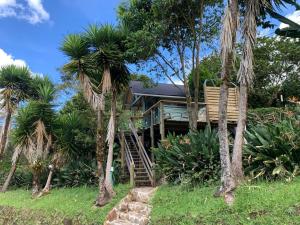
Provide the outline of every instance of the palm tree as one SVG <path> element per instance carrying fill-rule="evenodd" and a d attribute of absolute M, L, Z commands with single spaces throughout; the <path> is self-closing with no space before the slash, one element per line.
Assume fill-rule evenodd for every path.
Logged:
<path fill-rule="evenodd" d="M 233 176 L 231 167 L 231 163 L 229 151 L 228 135 L 227 126 L 227 116 L 228 94 L 228 86 L 231 73 L 233 69 L 233 65 L 234 55 L 236 43 L 236 34 L 238 27 L 238 0 L 228 0 L 227 6 L 225 9 L 225 13 L 223 21 L 223 27 L 221 35 L 221 54 L 222 66 L 221 77 L 222 81 L 220 93 L 219 112 L 219 122 L 218 126 L 219 132 L 220 152 L 221 168 L 221 186 L 219 190 L 215 193 L 215 196 L 226 195 L 224 196 L 229 198 L 229 202 L 232 197 L 232 192 L 235 188 L 235 184 Z"/>
<path fill-rule="evenodd" d="M 21 67 L 14 65 L 8 65 L 0 68 L 0 86 L 1 92 L 0 90 L 1 100 L 1 109 L 5 111 L 6 114 L 2 131 L 0 142 L 0 160 L 3 156 L 4 152 L 7 142 L 8 134 L 12 116 L 18 106 L 19 103 L 27 98 L 28 98 L 28 90 L 30 90 L 30 70 L 26 67 Z"/>
<path fill-rule="evenodd" d="M 114 195 L 114 193 L 110 179 L 104 179 L 104 171 L 103 167 L 105 147 L 104 128 L 104 95 L 111 92 L 112 88 L 112 82 L 111 69 L 114 67 L 121 67 L 125 64 L 122 59 L 122 50 L 124 49 L 122 32 L 121 32 L 109 25 L 97 26 L 92 24 L 83 35 L 70 35 L 66 37 L 62 46 L 61 49 L 70 58 L 70 62 L 64 66 L 63 70 L 68 73 L 76 74 L 78 80 L 79 80 L 86 98 L 93 108 L 97 113 L 97 147 L 96 154 L 98 167 L 99 185 L 99 195 L 96 201 L 96 206 L 104 206 Z M 112 160 L 112 151 L 110 151 L 108 155 L 109 155 L 108 161 Z M 110 164 L 109 162 L 107 168 Z"/>
<path fill-rule="evenodd" d="M 49 172 L 47 181 L 42 191 L 40 192 L 39 197 L 40 197 L 50 192 L 51 182 L 53 174 L 55 170 L 60 170 L 66 163 L 66 162 L 76 158 L 77 154 L 80 149 L 77 149 L 75 145 L 76 140 L 74 132 L 79 129 L 84 125 L 82 125 L 85 121 L 83 120 L 82 115 L 76 112 L 65 114 L 59 114 L 56 120 L 54 132 L 54 149 L 55 151 L 52 157 L 51 163 L 48 168 L 49 168 Z"/>
<path fill-rule="evenodd" d="M 252 86 L 254 77 L 253 64 L 254 59 L 253 58 L 253 47 L 256 41 L 256 36 L 257 18 L 260 16 L 265 16 L 266 12 L 273 16 L 277 14 L 274 10 L 273 4 L 277 8 L 281 6 L 285 3 L 293 5 L 297 4 L 292 0 L 266 0 L 254 1 L 247 0 L 245 3 L 245 12 L 243 30 L 243 40 L 244 38 L 243 48 L 242 59 L 240 63 L 240 67 L 238 73 L 238 78 L 240 90 L 239 103 L 239 116 L 234 145 L 232 159 L 232 168 L 235 179 L 237 183 L 243 180 L 242 151 L 244 140 L 244 133 L 246 126 L 247 111 L 248 89 Z"/>
<path fill-rule="evenodd" d="M 33 195 L 37 194 L 40 188 L 40 175 L 44 168 L 44 162 L 47 158 L 51 147 L 52 147 L 53 130 L 53 126 L 55 115 L 51 101 L 53 100 L 55 91 L 54 86 L 50 83 L 47 77 L 44 81 L 43 85 L 38 86 L 39 99 L 29 101 L 27 105 L 24 108 L 20 109 L 16 118 L 16 127 L 13 134 L 14 145 L 16 146 L 16 153 L 18 156 L 21 152 L 26 157 L 29 163 L 33 176 L 33 182 L 32 193 Z"/>

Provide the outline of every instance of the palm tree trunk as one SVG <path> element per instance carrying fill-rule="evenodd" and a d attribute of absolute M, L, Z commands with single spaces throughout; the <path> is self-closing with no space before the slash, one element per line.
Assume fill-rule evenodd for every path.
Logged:
<path fill-rule="evenodd" d="M 239 115 L 238 122 L 235 139 L 233 151 L 232 162 L 232 169 L 236 182 L 239 183 L 243 180 L 244 176 L 242 162 L 242 149 L 244 142 L 244 132 L 246 127 L 247 109 L 248 92 L 248 88 L 247 85 L 241 84 L 240 83 L 239 111 Z"/>
<path fill-rule="evenodd" d="M 8 134 L 8 132 L 10 125 L 12 115 L 12 111 L 11 110 L 7 110 L 7 113 L 5 119 L 3 128 L 0 142 L 0 160 L 3 156 L 4 152 L 6 146 Z"/>
<path fill-rule="evenodd" d="M 54 170 L 55 169 L 51 168 L 50 169 L 47 180 L 46 184 L 42 191 L 43 194 L 48 193 L 50 191 L 52 178 L 53 176 Z"/>
<path fill-rule="evenodd" d="M 256 18 L 260 11 L 259 1 L 255 1 L 247 0 L 246 3 L 246 13 L 244 23 L 243 35 L 244 39 L 243 50 L 243 54 L 238 75 L 240 86 L 240 95 L 239 112 L 239 116 L 237 130 L 234 145 L 232 162 L 233 166 L 233 172 L 237 181 L 240 182 L 243 178 L 242 156 L 242 152 L 244 137 L 244 133 L 246 125 L 247 111 L 248 87 L 252 84 L 254 76 L 253 64 L 253 47 L 256 41 L 257 27 Z"/>
<path fill-rule="evenodd" d="M 1 192 L 6 192 L 8 188 L 12 178 L 14 175 L 17 167 L 17 163 L 18 163 L 21 152 L 20 148 L 16 148 L 12 157 L 12 166 L 8 175 L 2 188 Z"/>
<path fill-rule="evenodd" d="M 107 161 L 106 168 L 106 173 L 105 182 L 106 188 L 111 198 L 112 197 L 116 194 L 115 193 L 113 189 L 113 186 L 111 178 L 111 170 L 113 159 L 113 150 L 115 134 L 116 126 L 116 103 L 117 105 L 116 93 L 114 89 L 112 92 L 112 99 L 111 112 L 111 116 L 109 128 L 108 142 L 109 146 Z"/>
<path fill-rule="evenodd" d="M 96 154 L 97 160 L 97 171 L 99 182 L 99 192 L 97 198 L 95 202 L 95 205 L 101 207 L 107 204 L 110 200 L 109 195 L 106 189 L 104 175 L 103 163 L 104 161 L 105 141 L 104 134 L 104 125 L 103 127 L 104 121 L 104 111 L 99 109 L 97 113 L 97 150 Z"/>
<path fill-rule="evenodd" d="M 232 70 L 233 62 L 233 57 L 236 41 L 237 22 L 238 12 L 238 0 L 228 0 L 228 7 L 225 12 L 225 16 L 223 25 L 221 53 L 222 57 L 222 73 L 221 71 L 222 84 L 220 90 L 219 113 L 219 122 L 218 126 L 219 132 L 220 149 L 221 171 L 221 186 L 217 193 L 215 193 L 215 196 L 225 195 L 225 200 L 228 204 L 232 203 L 226 201 L 228 196 L 232 196 L 231 192 L 235 189 L 235 184 L 232 173 L 230 157 L 228 137 L 227 120 L 228 92 L 229 93 L 228 81 Z"/>
<path fill-rule="evenodd" d="M 37 195 L 40 189 L 40 185 L 39 174 L 36 170 L 33 169 L 32 174 L 33 174 L 32 187 L 32 196 L 33 196 Z"/>
<path fill-rule="evenodd" d="M 1 190 L 1 192 L 6 192 L 8 188 L 12 178 L 15 173 L 17 167 L 17 163 L 13 163 L 13 164 L 7 177 L 3 186 Z"/>

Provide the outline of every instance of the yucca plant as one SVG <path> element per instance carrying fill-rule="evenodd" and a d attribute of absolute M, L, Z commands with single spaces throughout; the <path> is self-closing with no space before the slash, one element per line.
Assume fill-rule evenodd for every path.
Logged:
<path fill-rule="evenodd" d="M 283 178 L 287 180 L 291 180 L 294 177 L 299 174 L 300 156 L 300 127 L 296 120 L 292 119 L 285 119 L 276 123 L 272 124 L 259 125 L 251 127 L 246 133 L 247 145 L 246 143 L 244 158 L 246 168 L 244 172 L 254 179 L 261 177 L 268 179 L 272 179 Z"/>
<path fill-rule="evenodd" d="M 206 129 L 198 132 L 191 133 L 185 136 L 178 136 L 169 134 L 166 141 L 159 145 L 159 148 L 154 150 L 156 159 L 157 169 L 163 173 L 167 180 L 172 183 L 182 183 L 187 181 L 191 184 L 195 184 L 214 181 L 219 178 L 219 145 L 217 133 L 215 130 L 211 130 L 208 126 Z"/>
<path fill-rule="evenodd" d="M 45 162 L 52 146 L 53 132 L 53 127 L 55 115 L 51 102 L 54 98 L 55 90 L 53 84 L 47 78 L 43 78 L 37 86 L 37 93 L 39 93 L 34 100 L 29 101 L 26 106 L 19 110 L 16 120 L 16 127 L 13 133 L 13 143 L 16 149 L 13 161 L 16 162 L 20 154 L 24 154 L 32 171 L 33 177 L 33 186 L 32 193 L 37 194 L 40 187 L 39 181 L 41 172 L 45 169 Z"/>
<path fill-rule="evenodd" d="M 9 132 L 10 125 L 12 117 L 16 110 L 20 102 L 30 97 L 30 92 L 31 88 L 30 87 L 31 81 L 30 72 L 27 67 L 22 67 L 14 65 L 3 66 L 0 70 L 0 87 L 1 101 L 0 108 L 5 112 L 6 116 L 5 115 L 4 125 L 2 129 L 0 144 L 0 158 L 2 157 L 6 146 Z"/>

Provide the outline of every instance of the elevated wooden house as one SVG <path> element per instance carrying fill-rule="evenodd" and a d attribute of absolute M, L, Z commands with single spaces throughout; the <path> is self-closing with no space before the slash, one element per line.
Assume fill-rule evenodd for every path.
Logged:
<path fill-rule="evenodd" d="M 137 185 L 145 185 L 154 184 L 154 175 L 152 170 L 153 158 L 149 152 L 150 147 L 156 147 L 158 142 L 164 139 L 168 133 L 183 134 L 187 133 L 188 129 L 188 119 L 187 106 L 184 87 L 183 85 L 163 84 L 158 84 L 148 88 L 144 87 L 143 83 L 138 81 L 132 81 L 127 92 L 125 102 L 125 107 L 131 110 L 133 116 L 130 122 L 130 132 L 122 133 L 120 137 L 123 155 L 124 166 L 126 161 L 129 170 L 134 178 L 133 182 Z M 204 92 L 204 102 L 199 102 L 198 121 L 198 125 L 199 129 L 207 124 L 217 124 L 218 120 L 218 108 L 219 104 L 220 88 L 215 86 L 212 81 L 212 86 L 208 86 L 206 81 L 203 88 Z M 228 107 L 228 122 L 235 124 L 238 118 L 238 89 L 234 86 L 229 88 Z M 142 127 L 138 129 L 135 128 L 134 123 L 136 119 L 142 121 Z"/>

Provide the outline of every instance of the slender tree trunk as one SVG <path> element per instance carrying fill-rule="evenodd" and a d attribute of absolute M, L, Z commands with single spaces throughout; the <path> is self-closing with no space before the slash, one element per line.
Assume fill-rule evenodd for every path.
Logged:
<path fill-rule="evenodd" d="M 200 19 L 198 33 L 198 35 L 196 31 L 195 40 L 194 40 L 196 43 L 195 47 L 196 49 L 196 62 L 194 80 L 194 98 L 193 117 L 193 129 L 197 130 L 198 121 L 199 103 L 199 99 L 200 79 L 200 55 L 201 39 L 202 31 L 203 23 L 202 25 L 203 20 L 204 4 L 204 0 L 201 0 L 200 2 L 200 6 L 201 12 L 199 17 Z"/>
<path fill-rule="evenodd" d="M 101 207 L 107 204 L 110 200 L 109 194 L 106 189 L 104 175 L 103 163 L 104 161 L 105 144 L 104 123 L 104 111 L 99 109 L 97 113 L 97 150 L 96 154 L 97 160 L 97 171 L 99 182 L 99 192 L 97 198 L 95 202 L 95 205 Z"/>
<path fill-rule="evenodd" d="M 2 159 L 6 145 L 7 142 L 8 132 L 10 125 L 12 113 L 12 111 L 8 109 L 7 112 L 5 119 L 4 124 L 2 131 L 1 139 L 0 144 L 0 159 Z"/>
<path fill-rule="evenodd" d="M 114 189 L 113 191 L 113 186 L 111 178 L 111 169 L 113 161 L 113 151 L 115 135 L 116 123 L 116 103 L 117 105 L 116 93 L 114 89 L 112 92 L 112 93 L 111 116 L 109 128 L 108 142 L 109 146 L 107 161 L 106 168 L 106 173 L 105 182 L 106 188 L 109 193 L 109 194 L 112 198 L 115 194 Z"/>
<path fill-rule="evenodd" d="M 226 193 L 231 192 L 235 187 L 234 179 L 233 178 L 230 158 L 229 147 L 228 139 L 227 120 L 227 116 L 228 94 L 229 90 L 228 88 L 228 84 L 226 80 L 224 80 L 221 86 L 220 94 L 219 125 L 218 123 L 219 129 L 219 136 L 220 148 L 221 170 L 221 187 L 220 191 L 225 194 Z"/>
<path fill-rule="evenodd" d="M 54 169 L 55 168 L 51 167 L 48 175 L 47 181 L 44 188 L 43 189 L 40 195 L 43 195 L 49 192 L 50 192 L 51 187 L 51 183 L 54 171 Z"/>
<path fill-rule="evenodd" d="M 39 175 L 40 175 L 37 171 L 33 169 L 32 175 L 33 173 L 32 188 L 32 196 L 36 196 L 38 193 L 40 189 L 40 182 L 39 177 L 40 179 Z"/>
<path fill-rule="evenodd" d="M 230 158 L 229 147 L 228 135 L 227 122 L 227 117 L 228 95 L 229 89 L 228 84 L 230 75 L 232 71 L 233 63 L 233 56 L 235 48 L 236 40 L 237 23 L 238 11 L 238 0 L 228 0 L 228 7 L 225 12 L 225 16 L 223 25 L 221 53 L 222 57 L 222 69 L 221 76 L 222 82 L 220 90 L 219 113 L 219 122 L 218 126 L 219 132 L 220 149 L 221 171 L 221 186 L 217 193 L 215 193 L 215 196 L 225 195 L 225 201 L 229 204 L 231 204 L 233 200 L 232 192 L 235 188 L 235 183 L 233 178 Z"/>
<path fill-rule="evenodd" d="M 242 84 L 240 85 L 239 106 L 239 115 L 238 122 L 235 139 L 233 152 L 232 161 L 232 168 L 235 179 L 237 183 L 239 183 L 243 180 L 244 176 L 242 162 L 242 150 L 244 142 L 244 132 L 246 127 L 247 109 L 248 92 L 248 88 L 247 85 Z"/>
<path fill-rule="evenodd" d="M 233 166 L 233 171 L 237 182 L 240 182 L 243 178 L 242 155 L 242 151 L 244 139 L 244 133 L 246 125 L 247 111 L 248 89 L 251 85 L 253 81 L 254 75 L 253 64 L 253 47 L 256 41 L 257 27 L 256 18 L 260 11 L 259 1 L 248 0 L 246 3 L 246 12 L 244 21 L 243 38 L 244 36 L 243 53 L 242 59 L 240 63 L 240 68 L 238 73 L 238 77 L 240 85 L 240 93 L 239 112 L 239 116 L 237 130 L 234 145 L 232 162 Z"/>
<path fill-rule="evenodd" d="M 17 167 L 17 163 L 13 163 L 13 164 L 7 177 L 3 186 L 1 190 L 1 192 L 6 192 L 8 188 L 12 178 L 14 175 Z"/>
<path fill-rule="evenodd" d="M 14 175 L 17 167 L 17 163 L 18 163 L 21 152 L 20 149 L 16 148 L 14 154 L 12 158 L 12 166 L 8 175 L 2 188 L 1 192 L 6 192 L 8 188 L 12 178 Z"/>

